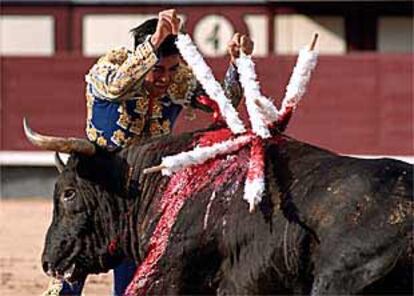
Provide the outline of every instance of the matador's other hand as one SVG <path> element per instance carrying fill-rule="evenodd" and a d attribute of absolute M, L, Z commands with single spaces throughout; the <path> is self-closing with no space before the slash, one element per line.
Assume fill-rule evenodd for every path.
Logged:
<path fill-rule="evenodd" d="M 243 53 L 247 55 L 251 55 L 253 51 L 254 47 L 254 43 L 250 38 L 250 37 L 246 35 L 242 35 L 240 39 L 240 46 Z"/>
<path fill-rule="evenodd" d="M 227 49 L 231 59 L 231 62 L 234 63 L 235 61 L 239 56 L 241 51 L 247 55 L 248 55 L 252 54 L 254 45 L 253 41 L 247 35 L 243 35 L 239 33 L 236 33 L 228 44 L 228 45 Z"/>
<path fill-rule="evenodd" d="M 152 45 L 157 49 L 161 44 L 168 36 L 172 34 L 174 35 L 178 34 L 180 26 L 180 20 L 177 16 L 175 9 L 170 9 L 168 10 L 164 10 L 158 13 L 158 21 L 155 33 L 152 35 L 151 40 Z"/>
<path fill-rule="evenodd" d="M 235 60 L 239 57 L 240 51 L 240 40 L 241 34 L 239 33 L 235 33 L 233 37 L 228 44 L 227 47 L 228 52 L 230 56 L 231 62 L 232 63 L 234 64 Z"/>

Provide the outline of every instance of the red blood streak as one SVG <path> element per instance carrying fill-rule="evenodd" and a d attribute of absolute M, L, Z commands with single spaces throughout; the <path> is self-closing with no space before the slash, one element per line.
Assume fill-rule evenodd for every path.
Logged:
<path fill-rule="evenodd" d="M 257 137 L 252 141 L 250 155 L 249 169 L 247 175 L 247 181 L 251 181 L 258 178 L 263 178 L 264 176 L 264 167 L 265 163 L 264 156 L 264 147 L 263 141 L 261 138 Z"/>
<path fill-rule="evenodd" d="M 219 157 L 208 161 L 203 164 L 183 169 L 172 176 L 162 196 L 160 203 L 161 217 L 151 237 L 148 248 L 146 257 L 137 269 L 133 280 L 128 287 L 125 295 L 129 296 L 136 295 L 145 295 L 152 283 L 157 273 L 157 263 L 165 252 L 168 242 L 168 238 L 179 213 L 186 201 L 207 186 L 211 188 L 218 188 L 227 182 L 231 179 L 237 182 L 246 175 L 248 157 L 240 157 L 236 151 L 236 156 L 228 158 L 227 156 Z M 208 132 L 198 138 L 195 144 L 212 144 L 227 139 L 232 133 L 227 129 L 223 129 L 213 132 Z"/>
<path fill-rule="evenodd" d="M 213 119 L 216 123 L 222 120 L 219 109 L 218 104 L 207 96 L 202 96 L 204 95 L 200 96 L 197 99 L 200 103 L 207 106 L 211 109 L 213 110 Z"/>
<path fill-rule="evenodd" d="M 216 143 L 218 143 L 231 138 L 233 135 L 230 129 L 226 128 L 222 128 L 222 129 L 211 131 L 203 132 L 203 134 L 198 138 L 194 141 L 200 146 L 210 146 Z"/>
<path fill-rule="evenodd" d="M 151 237 L 148 248 L 146 257 L 137 269 L 133 280 L 128 287 L 125 294 L 126 296 L 139 295 L 145 295 L 156 276 L 157 272 L 157 264 L 165 252 L 168 243 L 168 239 L 179 213 L 186 201 L 207 186 L 211 188 L 219 188 L 230 180 L 235 183 L 239 184 L 245 175 L 248 181 L 250 181 L 256 178 L 263 178 L 265 161 L 264 156 L 264 144 L 262 139 L 256 137 L 252 140 L 250 154 L 250 159 L 246 157 L 241 157 L 240 152 L 244 150 L 239 150 L 233 153 L 234 157 L 230 158 L 222 156 L 207 161 L 203 164 L 186 168 L 178 172 L 172 176 L 160 200 L 160 209 L 162 214 Z M 228 128 L 223 128 L 218 130 L 206 132 L 197 136 L 192 146 L 209 146 L 229 139 L 235 137 Z M 285 140 L 282 136 L 278 135 L 271 139 L 267 139 L 271 142 L 281 143 Z M 288 109 L 282 121 L 288 121 L 290 117 L 292 110 Z"/>
<path fill-rule="evenodd" d="M 286 129 L 289 122 L 293 114 L 294 108 L 293 106 L 287 106 L 283 114 L 280 115 L 277 121 L 269 126 L 270 129 L 272 134 L 279 133 L 277 132 L 282 132 Z"/>
<path fill-rule="evenodd" d="M 117 246 L 118 240 L 116 239 L 114 239 L 110 241 L 108 245 L 108 250 L 109 254 L 113 255 L 113 253 L 114 255 L 117 248 Z"/>

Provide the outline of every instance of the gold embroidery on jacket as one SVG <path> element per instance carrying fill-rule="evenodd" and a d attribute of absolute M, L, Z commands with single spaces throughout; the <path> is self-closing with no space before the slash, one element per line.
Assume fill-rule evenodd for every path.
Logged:
<path fill-rule="evenodd" d="M 111 51 L 98 60 L 86 77 L 86 81 L 92 83 L 94 86 L 104 97 L 103 99 L 116 99 L 126 94 L 146 73 L 149 69 L 155 65 L 158 59 L 149 42 L 145 42 L 138 46 L 136 52 L 140 52 L 140 56 L 129 51 L 125 48 L 117 49 Z"/>
<path fill-rule="evenodd" d="M 87 128 L 87 135 L 89 140 L 93 142 L 95 142 L 97 140 L 98 136 L 98 132 L 96 128 L 89 126 Z"/>
<path fill-rule="evenodd" d="M 153 103 L 152 113 L 151 118 L 155 119 L 158 118 L 162 118 L 162 113 L 163 107 L 159 99 L 155 99 Z"/>
<path fill-rule="evenodd" d="M 172 133 L 171 132 L 171 124 L 169 120 L 168 119 L 164 120 L 160 120 L 154 119 L 151 122 L 150 129 L 150 133 L 151 137 L 156 137 L 168 134 Z"/>
<path fill-rule="evenodd" d="M 99 146 L 103 147 L 107 146 L 107 141 L 104 137 L 100 136 L 100 138 L 99 136 L 96 142 Z"/>
<path fill-rule="evenodd" d="M 173 103 L 174 103 L 186 106 L 191 102 L 191 99 L 197 86 L 197 82 L 195 77 L 189 67 L 185 65 L 181 64 L 178 69 L 176 74 L 174 75 L 173 80 L 167 91 L 167 92 Z"/>
<path fill-rule="evenodd" d="M 122 145 L 125 141 L 125 133 L 121 130 L 115 130 L 111 138 L 112 142 L 116 143 L 118 146 Z"/>
<path fill-rule="evenodd" d="M 120 114 L 117 122 L 118 126 L 123 127 L 121 128 L 127 129 L 130 123 L 130 118 L 127 112 L 126 104 L 124 101 L 123 104 L 122 102 L 118 108 L 118 111 Z"/>
<path fill-rule="evenodd" d="M 136 105 L 134 111 L 135 112 L 139 114 L 146 114 L 148 109 L 148 101 L 147 97 L 139 97 L 136 101 Z"/>
<path fill-rule="evenodd" d="M 135 53 L 140 55 L 145 59 L 153 58 L 152 57 L 152 56 L 154 52 L 153 48 L 150 43 L 151 42 L 147 41 L 142 43 L 136 48 Z"/>
<path fill-rule="evenodd" d="M 162 128 L 158 120 L 152 120 L 150 126 L 150 133 L 152 137 L 156 137 L 162 135 Z"/>
<path fill-rule="evenodd" d="M 148 97 L 139 97 L 136 101 L 136 105 L 134 111 L 134 112 L 143 116 L 144 116 L 148 113 L 149 101 Z M 161 100 L 155 99 L 153 102 L 152 110 L 151 114 L 151 118 L 162 118 L 162 115 L 163 107 L 160 101 Z"/>
<path fill-rule="evenodd" d="M 129 131 L 134 134 L 137 135 L 141 135 L 143 129 L 145 124 L 144 125 L 144 120 L 141 118 L 137 118 L 132 121 Z"/>
<path fill-rule="evenodd" d="M 92 112 L 94 102 L 94 98 L 87 90 L 86 94 L 86 98 L 87 116 L 87 120 L 91 120 L 92 118 L 93 110 Z"/>
<path fill-rule="evenodd" d="M 128 57 L 128 51 L 125 47 L 121 47 L 123 48 L 115 49 L 111 50 L 106 56 L 106 60 L 110 63 L 117 65 L 122 65 L 124 62 Z"/>
<path fill-rule="evenodd" d="M 162 123 L 162 130 L 163 134 L 170 134 L 171 132 L 171 124 L 169 120 L 167 119 L 168 120 L 164 120 Z"/>
<path fill-rule="evenodd" d="M 87 120 L 86 132 L 87 136 L 90 141 L 95 142 L 97 141 L 99 137 L 102 137 L 103 132 L 100 130 L 96 129 L 96 128 L 93 124 L 91 120 Z"/>

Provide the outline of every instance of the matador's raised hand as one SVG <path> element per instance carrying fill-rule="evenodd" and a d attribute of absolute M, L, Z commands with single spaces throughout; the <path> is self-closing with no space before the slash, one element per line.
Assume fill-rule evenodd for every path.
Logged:
<path fill-rule="evenodd" d="M 175 9 L 171 9 L 167 10 L 164 10 L 158 13 L 158 21 L 155 33 L 153 35 L 151 38 L 151 42 L 154 47 L 158 48 L 165 39 L 170 35 L 174 35 L 178 34 L 180 26 L 180 20 L 177 15 Z"/>
<path fill-rule="evenodd" d="M 234 63 L 235 61 L 239 56 L 241 51 L 247 55 L 248 55 L 252 54 L 254 47 L 254 43 L 250 38 L 249 36 L 240 34 L 241 33 L 236 33 L 228 44 L 227 48 L 231 59 L 231 62 Z"/>

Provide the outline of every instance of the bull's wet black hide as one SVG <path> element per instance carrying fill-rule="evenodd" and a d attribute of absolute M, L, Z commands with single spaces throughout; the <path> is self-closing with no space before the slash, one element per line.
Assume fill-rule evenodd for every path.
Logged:
<path fill-rule="evenodd" d="M 295 294 L 329 295 L 340 294 L 413 294 L 412 281 L 413 166 L 391 159 L 363 160 L 340 156 L 282 135 L 283 141 L 269 141 L 266 145 L 266 195 L 255 213 L 249 215 L 248 204 L 242 200 L 244 183 L 231 178 L 219 188 L 205 188 L 188 200 L 182 209 L 172 230 L 166 252 L 159 262 L 157 276 L 149 290 L 149 294 L 216 294 L 220 295 Z M 124 256 L 133 257 L 138 263 L 144 258 L 152 232 L 160 216 L 156 205 L 168 180 L 160 174 L 140 175 L 143 169 L 160 163 L 161 156 L 174 154 L 188 149 L 198 133 L 160 139 L 141 146 L 131 147 L 112 154 L 102 151 L 91 157 L 72 155 L 55 186 L 53 221 L 48 231 L 42 261 L 45 270 L 61 274 L 75 263 L 75 270 L 70 280 L 82 278 L 85 274 L 104 272 L 118 264 Z M 205 225 L 206 209 L 214 190 L 216 194 Z M 247 146 L 238 156 L 248 155 Z"/>

